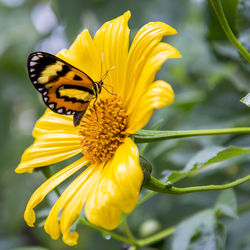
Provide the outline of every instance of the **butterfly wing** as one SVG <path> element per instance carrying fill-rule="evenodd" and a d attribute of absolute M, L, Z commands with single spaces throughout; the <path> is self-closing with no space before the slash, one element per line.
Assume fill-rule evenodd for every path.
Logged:
<path fill-rule="evenodd" d="M 42 52 L 35 52 L 30 54 L 28 58 L 27 65 L 29 77 L 34 86 L 41 94 L 45 105 L 53 111 L 59 114 L 74 115 L 78 113 L 84 114 L 94 94 L 93 91 L 93 80 L 88 75 L 57 57 L 48 53 Z"/>

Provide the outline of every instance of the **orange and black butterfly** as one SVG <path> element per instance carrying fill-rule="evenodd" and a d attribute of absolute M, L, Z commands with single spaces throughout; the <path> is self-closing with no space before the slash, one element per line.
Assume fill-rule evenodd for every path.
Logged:
<path fill-rule="evenodd" d="M 93 98 L 97 98 L 102 89 L 103 81 L 95 82 L 85 73 L 55 56 L 45 52 L 34 52 L 29 55 L 27 65 L 29 77 L 35 88 L 39 91 L 46 106 L 57 114 L 74 115 L 73 120 L 74 126 L 79 125 L 81 119 L 87 109 L 90 102 Z"/>

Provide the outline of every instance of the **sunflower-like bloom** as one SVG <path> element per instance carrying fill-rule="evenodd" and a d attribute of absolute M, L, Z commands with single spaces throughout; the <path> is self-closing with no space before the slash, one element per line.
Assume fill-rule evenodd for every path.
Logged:
<path fill-rule="evenodd" d="M 28 203 L 24 215 L 25 220 L 29 226 L 34 226 L 36 219 L 34 209 L 45 197 L 52 190 L 69 177 L 78 172 L 79 174 L 64 191 L 53 206 L 45 222 L 45 231 L 54 239 L 58 239 L 62 232 L 64 242 L 69 245 L 77 245 L 78 233 L 70 231 L 71 226 L 78 217 L 85 204 L 85 215 L 92 224 L 111 230 L 119 226 L 121 214 L 131 212 L 137 203 L 143 179 L 143 173 L 139 161 L 139 155 L 137 147 L 129 136 L 145 126 L 151 117 L 154 109 L 163 107 L 172 103 L 174 98 L 174 93 L 171 87 L 167 82 L 160 80 L 154 81 L 156 73 L 166 59 L 180 57 L 179 52 L 173 47 L 166 43 L 161 42 L 163 36 L 177 34 L 176 30 L 161 22 L 150 22 L 138 31 L 129 49 L 129 34 L 128 21 L 130 17 L 129 11 L 121 16 L 104 24 L 96 33 L 93 40 L 87 29 L 80 33 L 69 49 L 60 51 L 58 57 L 73 65 L 86 73 L 95 81 L 100 81 L 101 67 L 103 72 L 110 70 L 104 82 L 105 89 L 99 95 L 95 105 L 91 104 L 78 127 L 73 127 L 73 116 L 59 115 L 47 110 L 43 116 L 38 120 L 33 130 L 34 142 L 24 153 L 20 163 L 16 169 L 17 173 L 31 172 L 36 168 L 46 166 L 60 162 L 81 153 L 81 158 L 59 171 L 42 184 L 34 193 Z"/>

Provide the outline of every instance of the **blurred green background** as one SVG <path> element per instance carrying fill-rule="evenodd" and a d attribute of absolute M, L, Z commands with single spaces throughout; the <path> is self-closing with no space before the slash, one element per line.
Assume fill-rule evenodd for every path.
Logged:
<path fill-rule="evenodd" d="M 53 241 L 44 231 L 42 227 L 28 228 L 24 222 L 23 213 L 29 198 L 34 191 L 45 179 L 40 172 L 18 175 L 14 171 L 20 160 L 22 153 L 33 141 L 31 134 L 36 120 L 43 114 L 45 107 L 28 78 L 26 68 L 26 61 L 29 53 L 40 50 L 56 54 L 60 49 L 68 47 L 83 28 L 88 28 L 92 36 L 104 22 L 116 17 L 128 10 L 133 14 L 129 23 L 131 30 L 131 40 L 141 26 L 151 21 L 162 21 L 178 29 L 178 35 L 164 39 L 179 50 L 184 58 L 168 60 L 164 65 L 156 77 L 170 82 L 176 93 L 175 104 L 156 112 L 147 128 L 161 120 L 160 130 L 205 129 L 244 126 L 250 126 L 249 108 L 239 101 L 250 91 L 250 67 L 227 40 L 211 8 L 209 1 L 201 0 L 118 0 L 57 0 L 51 1 L 33 0 L 0 0 L 0 139 L 0 249 L 6 250 L 30 246 L 39 246 L 43 249 L 85 249 L 89 250 L 106 249 L 121 249 L 122 244 L 81 225 L 77 229 L 80 235 L 78 246 L 72 248 L 63 244 L 61 240 Z M 219 192 L 212 192 L 190 194 L 183 196 L 174 196 L 159 194 L 136 209 L 128 218 L 133 232 L 139 237 L 145 236 L 151 232 L 175 225 L 196 212 L 208 207 L 214 206 Z M 182 139 L 153 143 L 147 147 L 145 156 L 153 164 L 153 175 L 163 179 L 173 170 L 181 170 L 198 152 L 220 146 L 250 146 L 250 135 L 224 135 L 222 136 L 200 137 L 189 139 Z M 183 186 L 214 184 L 221 184 L 249 174 L 249 156 L 243 156 L 217 165 L 204 171 L 195 177 L 186 179 L 176 185 Z M 223 5 L 231 27 L 246 48 L 250 48 L 250 4 L 248 0 L 224 0 Z M 226 250 L 250 250 L 250 212 L 245 211 L 237 220 L 227 219 L 223 221 L 226 227 Z M 238 205 L 250 200 L 250 183 L 245 183 L 235 189 Z M 144 249 L 173 249 L 171 236 L 167 239 Z M 55 197 L 53 193 L 43 203 L 40 213 L 45 216 Z"/>

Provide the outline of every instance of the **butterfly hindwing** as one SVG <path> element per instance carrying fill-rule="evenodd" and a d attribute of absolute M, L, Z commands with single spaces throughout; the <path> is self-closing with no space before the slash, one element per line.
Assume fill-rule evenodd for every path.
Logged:
<path fill-rule="evenodd" d="M 81 112 L 85 112 L 94 94 L 93 87 L 94 82 L 88 75 L 71 65 L 57 57 L 48 53 L 42 52 L 33 52 L 28 58 L 27 64 L 29 77 L 34 86 L 41 94 L 44 102 L 48 108 L 57 113 L 69 115 L 75 114 Z"/>

